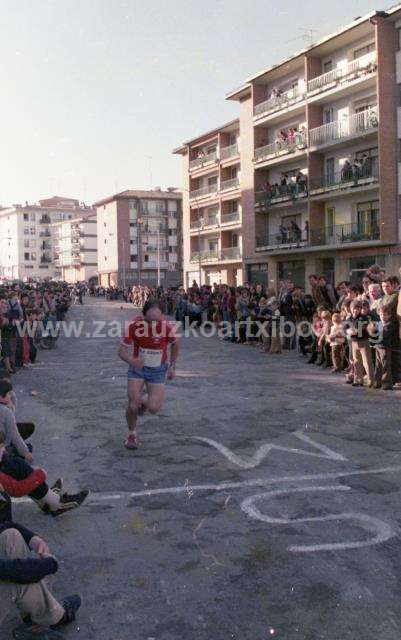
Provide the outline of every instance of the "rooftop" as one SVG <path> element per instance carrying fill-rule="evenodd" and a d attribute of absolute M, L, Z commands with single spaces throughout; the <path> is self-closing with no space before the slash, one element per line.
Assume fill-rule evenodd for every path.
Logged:
<path fill-rule="evenodd" d="M 148 190 L 131 190 L 129 189 L 110 196 L 95 202 L 93 206 L 99 206 L 111 202 L 115 200 L 136 198 L 149 199 L 164 199 L 179 200 L 182 198 L 182 194 L 179 189 L 171 188 L 170 190 L 164 191 L 160 189 Z"/>
<path fill-rule="evenodd" d="M 236 129 L 239 125 L 239 117 L 221 126 L 208 131 L 190 140 L 183 142 L 181 146 L 173 150 L 173 154 L 184 154 L 188 146 L 201 142 L 205 139 L 216 135 L 220 132 L 228 132 Z"/>
<path fill-rule="evenodd" d="M 353 22 L 326 36 L 309 46 L 301 50 L 247 78 L 244 84 L 226 94 L 226 99 L 232 99 L 237 100 L 244 96 L 250 90 L 252 83 L 256 82 L 264 76 L 291 64 L 295 62 L 306 54 L 329 46 L 330 41 L 339 37 L 347 38 L 352 30 L 369 24 L 371 20 L 377 17 L 390 17 L 401 10 L 401 4 L 397 4 L 385 11 L 372 11 L 364 16 L 356 18 Z"/>

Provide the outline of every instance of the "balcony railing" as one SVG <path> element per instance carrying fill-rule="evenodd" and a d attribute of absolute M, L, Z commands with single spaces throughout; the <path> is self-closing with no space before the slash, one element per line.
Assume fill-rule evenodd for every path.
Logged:
<path fill-rule="evenodd" d="M 221 225 L 238 222 L 240 221 L 240 213 L 238 211 L 230 213 L 221 215 Z"/>
<path fill-rule="evenodd" d="M 222 248 L 220 253 L 221 257 L 221 260 L 226 260 L 241 259 L 241 248 L 237 246 L 238 247 L 234 247 Z"/>
<path fill-rule="evenodd" d="M 226 147 L 221 148 L 220 155 L 220 159 L 221 161 L 229 159 L 234 157 L 238 155 L 239 153 L 239 148 L 237 143 L 234 144 Z"/>
<path fill-rule="evenodd" d="M 267 210 L 269 207 L 282 202 L 294 201 L 308 196 L 308 189 L 307 182 L 299 182 L 297 183 L 292 181 L 285 185 L 272 186 L 269 191 L 260 191 L 255 194 L 255 204 L 259 206 L 263 210 Z"/>
<path fill-rule="evenodd" d="M 350 223 L 346 224 L 329 226 L 322 229 L 310 229 L 310 244 L 314 246 L 323 245 L 338 245 L 357 242 L 380 240 L 380 230 L 378 222 L 373 220 L 360 223 Z"/>
<path fill-rule="evenodd" d="M 189 162 L 189 168 L 191 169 L 195 169 L 201 167 L 206 164 L 213 163 L 217 162 L 218 157 L 217 155 L 217 151 L 215 151 L 208 154 L 201 155 L 198 157 L 194 159 Z"/>
<path fill-rule="evenodd" d="M 376 51 L 373 51 L 344 65 L 336 68 L 326 73 L 316 77 L 308 81 L 308 94 L 316 94 L 334 87 L 340 83 L 349 82 L 358 77 L 372 73 L 376 70 L 377 55 Z"/>
<path fill-rule="evenodd" d="M 48 231 L 41 231 L 39 234 L 40 237 L 51 237 L 51 232 L 47 230 Z"/>
<path fill-rule="evenodd" d="M 240 184 L 240 181 L 238 177 L 235 178 L 227 180 L 221 182 L 220 191 L 223 191 L 238 188 Z"/>
<path fill-rule="evenodd" d="M 219 254 L 217 250 L 215 251 L 205 251 L 195 252 L 191 254 L 190 259 L 191 262 L 208 261 L 218 260 L 219 256 Z"/>
<path fill-rule="evenodd" d="M 219 223 L 219 218 L 218 214 L 213 214 L 215 215 L 210 215 L 200 220 L 191 221 L 190 224 L 190 229 L 193 230 L 201 229 L 209 227 L 217 226 Z"/>
<path fill-rule="evenodd" d="M 263 236 L 258 236 L 256 239 L 256 248 L 262 249 L 261 248 L 273 250 L 276 249 L 294 249 L 309 246 L 309 241 L 305 233 L 301 231 L 297 232 L 287 229 L 279 233 L 271 234 L 267 234 Z"/>
<path fill-rule="evenodd" d="M 320 146 L 343 139 L 359 135 L 377 129 L 378 125 L 378 113 L 376 108 L 371 108 L 353 115 L 348 118 L 332 122 L 310 130 L 309 133 L 309 146 Z"/>
<path fill-rule="evenodd" d="M 380 232 L 379 223 L 374 219 L 364 221 L 360 223 L 352 223 L 314 228 L 307 231 L 299 229 L 283 228 L 280 232 L 273 234 L 268 234 L 256 237 L 256 247 L 259 249 L 274 250 L 287 250 L 315 246 L 333 246 L 359 242 L 368 242 L 380 239 Z"/>
<path fill-rule="evenodd" d="M 278 140 L 272 143 L 255 149 L 255 155 L 254 160 L 257 161 L 267 160 L 268 159 L 285 155 L 306 149 L 307 145 L 307 134 L 299 132 L 295 136 L 295 140 Z"/>
<path fill-rule="evenodd" d="M 42 216 L 39 221 L 40 224 L 49 224 L 51 223 L 51 219 L 50 216 L 46 215 L 42 215 Z"/>
<path fill-rule="evenodd" d="M 369 162 L 365 164 L 357 167 L 350 165 L 343 168 L 342 171 L 331 174 L 327 174 L 319 179 L 312 180 L 310 186 L 310 196 L 317 195 L 324 193 L 359 187 L 377 182 L 379 175 L 377 165 L 372 166 Z"/>
<path fill-rule="evenodd" d="M 254 116 L 259 117 L 282 110 L 289 107 L 294 104 L 303 100 L 306 92 L 300 90 L 297 86 L 287 91 L 279 96 L 271 98 L 254 106 Z"/>
<path fill-rule="evenodd" d="M 219 250 L 211 251 L 207 251 L 193 252 L 190 257 L 190 262 L 206 262 L 215 261 L 236 260 L 240 260 L 242 255 L 240 247 L 229 247 Z"/>
<path fill-rule="evenodd" d="M 192 199 L 208 195 L 208 194 L 217 193 L 218 191 L 218 185 L 219 184 L 215 183 L 214 184 L 205 186 L 196 190 L 190 191 L 190 199 Z"/>

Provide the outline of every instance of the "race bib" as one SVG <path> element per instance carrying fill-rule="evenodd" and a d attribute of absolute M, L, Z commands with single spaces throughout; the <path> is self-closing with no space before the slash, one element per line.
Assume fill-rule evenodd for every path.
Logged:
<path fill-rule="evenodd" d="M 139 347 L 139 355 L 142 359 L 144 363 L 144 366 L 154 368 L 160 367 L 162 363 L 162 357 L 163 351 L 161 350 L 150 349 Z"/>

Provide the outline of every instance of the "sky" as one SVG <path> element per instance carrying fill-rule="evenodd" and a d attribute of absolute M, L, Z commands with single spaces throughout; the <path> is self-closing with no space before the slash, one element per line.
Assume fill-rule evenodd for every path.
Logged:
<path fill-rule="evenodd" d="M 312 29 L 315 41 L 374 9 L 386 9 L 396 3 L 377 0 L 304 0 L 303 5 L 293 0 L 156 0 L 0 0 L 1 29 L 0 48 L 0 205 L 9 205 L 56 195 L 75 197 L 88 203 L 124 189 L 181 186 L 181 158 L 170 153 L 181 143 L 238 116 L 238 103 L 224 100 L 226 93 L 242 84 L 247 77 L 306 46 L 305 30 Z"/>

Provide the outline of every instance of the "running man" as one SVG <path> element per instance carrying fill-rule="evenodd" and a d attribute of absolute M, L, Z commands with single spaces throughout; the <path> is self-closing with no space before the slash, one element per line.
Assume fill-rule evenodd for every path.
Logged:
<path fill-rule="evenodd" d="M 163 404 L 166 378 L 172 380 L 175 376 L 175 367 L 179 350 L 178 343 L 175 333 L 175 325 L 171 323 L 163 316 L 160 304 L 156 299 L 148 299 L 143 307 L 142 315 L 135 318 L 128 328 L 127 334 L 119 348 L 118 354 L 120 358 L 128 364 L 128 406 L 126 412 L 126 416 L 128 427 L 128 435 L 124 445 L 129 449 L 137 449 L 138 445 L 137 434 L 137 418 L 147 410 L 153 414 L 157 413 Z M 145 383 L 148 396 L 146 401 L 143 397 Z M 171 349 L 170 360 L 168 354 L 169 345 Z"/>

